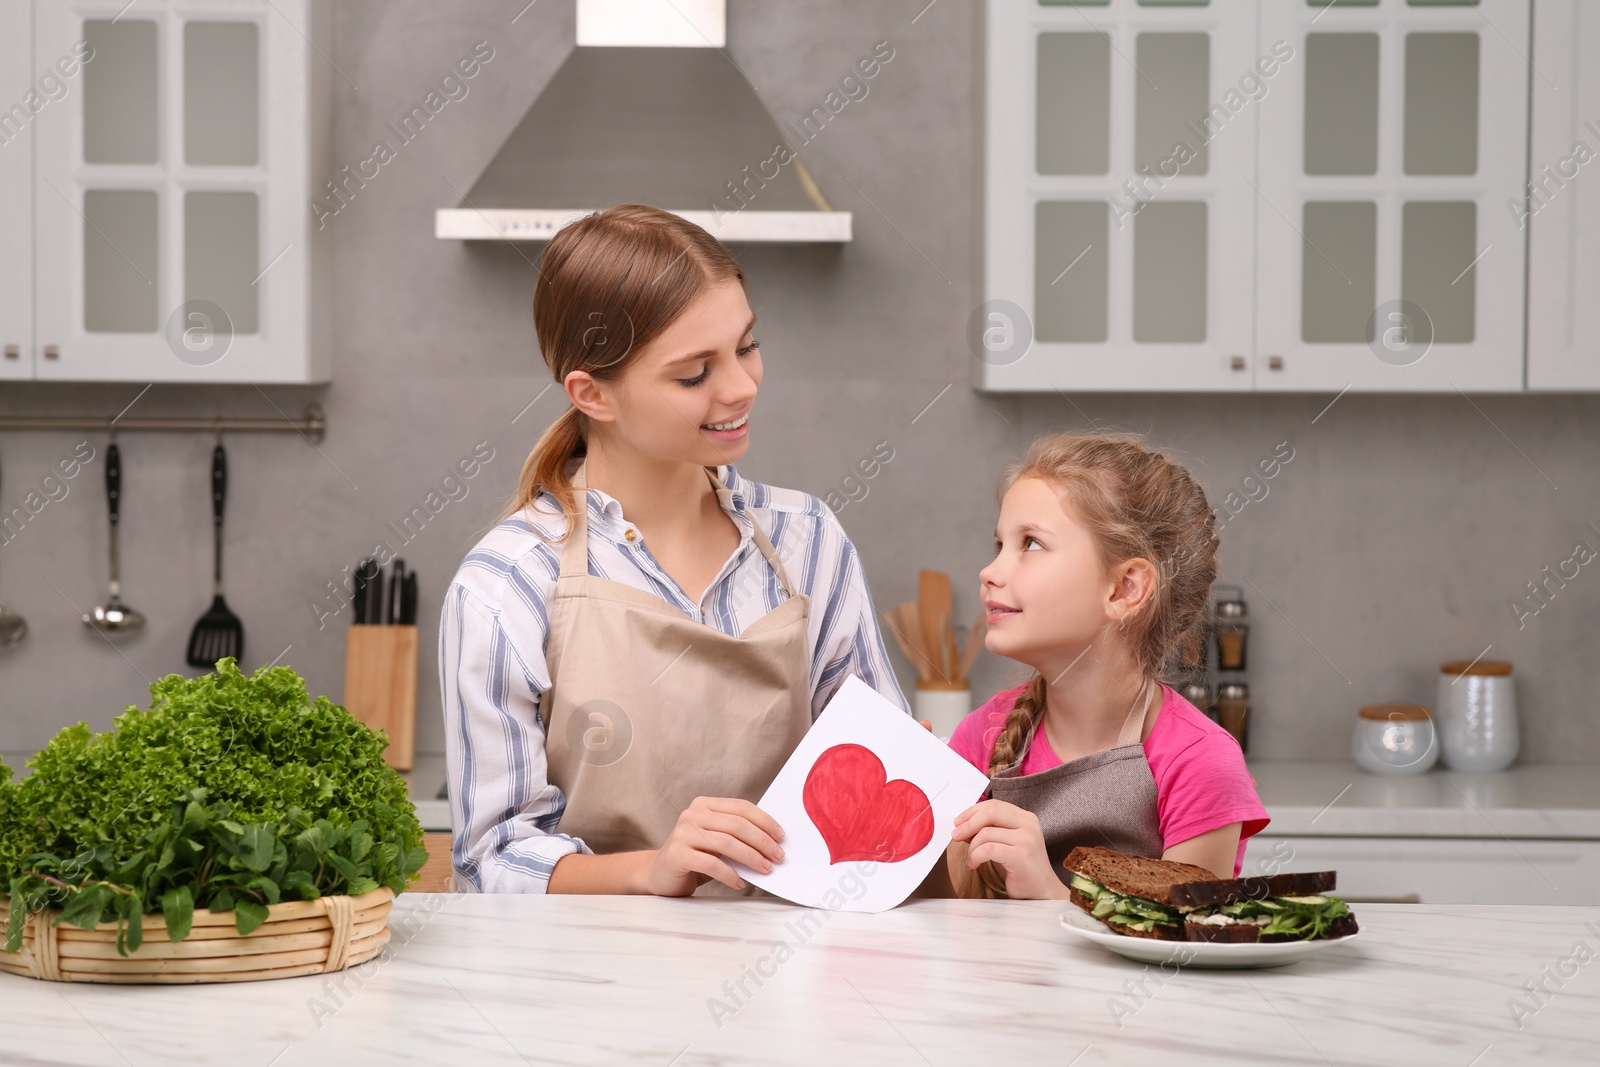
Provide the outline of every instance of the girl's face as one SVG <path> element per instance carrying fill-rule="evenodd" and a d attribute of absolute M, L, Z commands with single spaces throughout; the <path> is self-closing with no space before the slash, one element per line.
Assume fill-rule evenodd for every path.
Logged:
<path fill-rule="evenodd" d="M 616 380 L 603 383 L 578 370 L 568 375 L 569 391 L 576 404 L 602 425 L 601 431 L 650 457 L 710 467 L 738 460 L 748 449 L 750 412 L 763 374 L 759 345 L 752 336 L 754 321 L 742 285 L 735 279 L 709 287 L 663 332 L 642 348 Z"/>
<path fill-rule="evenodd" d="M 1108 571 L 1099 558 L 1091 533 L 1071 515 L 1055 489 L 1038 477 L 1023 477 L 1013 484 L 1002 501 L 996 533 L 996 559 L 979 573 L 988 625 L 985 647 L 992 652 L 1041 669 L 1063 658 L 1073 659 L 1144 598 L 1132 564 L 1146 564 L 1140 559 Z"/>

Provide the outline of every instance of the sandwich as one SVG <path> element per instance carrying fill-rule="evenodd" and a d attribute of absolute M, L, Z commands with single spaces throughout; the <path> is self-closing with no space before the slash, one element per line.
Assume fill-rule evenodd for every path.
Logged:
<path fill-rule="evenodd" d="M 1270 876 L 1221 879 L 1205 868 L 1185 863 L 1134 856 L 1101 847 L 1077 847 L 1065 859 L 1071 901 L 1118 934 L 1159 940 L 1258 943 L 1340 938 L 1355 933 L 1359 927 L 1345 902 L 1325 894 L 1335 887 L 1336 871 L 1285 873 Z"/>

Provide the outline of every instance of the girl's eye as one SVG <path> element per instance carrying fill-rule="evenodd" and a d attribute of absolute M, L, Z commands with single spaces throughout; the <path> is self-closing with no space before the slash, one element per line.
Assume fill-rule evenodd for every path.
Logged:
<path fill-rule="evenodd" d="M 760 349 L 760 342 L 757 340 L 753 340 L 750 344 L 736 350 L 739 356 L 743 356 L 748 355 L 751 351 Z"/>
<path fill-rule="evenodd" d="M 703 368 L 700 374 L 690 379 L 679 379 L 679 384 L 686 388 L 692 388 L 701 384 L 709 377 L 709 364 Z"/>
<path fill-rule="evenodd" d="M 1039 547 L 1042 548 L 1042 544 L 1035 538 L 1031 536 L 1024 537 L 1023 546 L 1025 551 L 1030 543 Z"/>

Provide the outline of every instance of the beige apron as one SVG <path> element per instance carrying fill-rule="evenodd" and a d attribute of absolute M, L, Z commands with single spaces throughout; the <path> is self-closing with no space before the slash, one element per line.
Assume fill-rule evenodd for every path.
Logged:
<path fill-rule="evenodd" d="M 567 799 L 558 830 L 582 839 L 596 854 L 660 848 L 683 810 L 698 796 L 741 798 L 756 803 L 812 724 L 807 596 L 797 591 L 766 534 L 752 521 L 754 541 L 781 583 L 786 599 L 735 638 L 696 620 L 649 592 L 588 574 L 588 515 L 585 467 L 580 465 L 573 478 L 580 506 L 563 553 L 550 618 L 546 657 L 552 687 L 540 699 L 550 779 Z M 696 896 L 734 895 L 734 891 L 713 880 L 701 885 Z M 732 494 L 709 469 L 707 474 L 725 508 Z"/>
<path fill-rule="evenodd" d="M 1031 811 L 1039 818 L 1052 870 L 1065 884 L 1069 877 L 1061 862 L 1074 847 L 1098 845 L 1139 856 L 1159 858 L 1163 851 L 1158 814 L 1157 789 L 1140 740 L 1144 718 L 1142 706 L 1131 711 L 1121 729 L 1116 747 L 1063 763 L 1044 771 L 1028 775 L 1017 774 L 1021 761 L 991 777 L 989 796 Z M 1031 735 L 1021 749 L 1026 754 L 1032 741 Z"/>

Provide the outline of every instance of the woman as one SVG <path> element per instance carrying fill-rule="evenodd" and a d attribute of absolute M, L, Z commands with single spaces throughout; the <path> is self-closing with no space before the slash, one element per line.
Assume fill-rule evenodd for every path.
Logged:
<path fill-rule="evenodd" d="M 765 872 L 782 857 L 782 829 L 754 804 L 845 677 L 854 673 L 904 709 L 907 703 L 890 668 L 857 556 L 834 515 L 812 495 L 742 480 L 733 464 L 748 448 L 749 418 L 763 372 L 742 270 L 723 246 L 698 226 L 654 207 L 623 205 L 578 220 L 550 240 L 534 291 L 534 321 L 541 354 L 573 405 L 539 439 L 525 465 L 508 515 L 465 558 L 443 605 L 440 649 L 456 875 L 484 892 L 723 894 L 749 890 L 728 860 Z"/>

